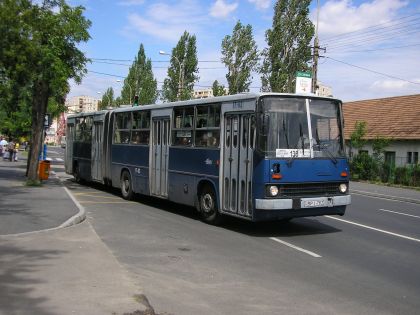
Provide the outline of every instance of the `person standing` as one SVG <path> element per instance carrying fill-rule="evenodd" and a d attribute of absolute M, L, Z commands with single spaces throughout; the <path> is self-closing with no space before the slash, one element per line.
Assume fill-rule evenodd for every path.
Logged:
<path fill-rule="evenodd" d="M 11 138 L 8 144 L 9 160 L 10 162 L 13 161 L 14 152 L 15 148 L 15 144 L 13 140 Z"/>
<path fill-rule="evenodd" d="M 20 145 L 18 141 L 16 141 L 14 149 L 14 154 L 13 161 L 16 161 L 14 162 L 18 161 L 18 153 Z"/>

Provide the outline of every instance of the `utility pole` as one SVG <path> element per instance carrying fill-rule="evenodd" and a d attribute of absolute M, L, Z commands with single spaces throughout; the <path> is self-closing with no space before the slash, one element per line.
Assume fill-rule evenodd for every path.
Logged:
<path fill-rule="evenodd" d="M 317 81 L 317 76 L 319 52 L 319 44 L 318 31 L 319 11 L 319 0 L 317 0 L 317 16 L 315 33 L 314 44 L 313 62 L 312 77 L 312 93 L 314 94 L 316 93 Z"/>

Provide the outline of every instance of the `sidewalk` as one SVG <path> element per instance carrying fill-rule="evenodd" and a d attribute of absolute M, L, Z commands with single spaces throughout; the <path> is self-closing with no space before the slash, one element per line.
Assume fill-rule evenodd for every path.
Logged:
<path fill-rule="evenodd" d="M 413 189 L 409 189 L 392 187 L 372 184 L 360 182 L 350 182 L 350 193 L 353 193 L 382 198 L 393 200 L 409 202 L 417 204 L 420 204 L 420 192 Z"/>
<path fill-rule="evenodd" d="M 149 306 L 146 298 L 142 293 L 141 287 L 131 279 L 129 275 L 99 238 L 88 221 L 65 228 L 58 228 L 61 224 L 71 225 L 84 217 L 84 209 L 79 205 L 75 204 L 58 179 L 53 176 L 40 187 L 28 187 L 23 185 L 26 161 L 16 162 L 0 161 L 0 314 L 9 315 L 32 314 L 36 315 L 71 314 L 145 314 L 154 315 L 153 309 Z M 68 220 L 75 216 L 78 220 Z"/>

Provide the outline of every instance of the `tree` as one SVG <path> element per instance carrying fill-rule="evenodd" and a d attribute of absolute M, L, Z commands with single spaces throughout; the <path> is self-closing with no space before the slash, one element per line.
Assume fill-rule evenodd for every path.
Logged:
<path fill-rule="evenodd" d="M 275 5 L 272 29 L 267 30 L 266 35 L 266 39 L 268 47 L 263 51 L 263 64 L 261 69 L 262 91 L 282 92 L 293 93 L 295 89 L 295 76 L 297 71 L 310 71 L 308 63 L 311 58 L 311 52 L 310 43 L 314 33 L 314 27 L 308 16 L 309 10 L 310 0 L 278 0 Z"/>
<path fill-rule="evenodd" d="M 105 109 L 111 106 L 112 107 L 114 103 L 115 105 L 114 98 L 114 92 L 112 87 L 109 87 L 103 95 L 99 107 L 100 110 Z"/>
<path fill-rule="evenodd" d="M 28 162 L 28 181 L 36 183 L 38 179 L 37 171 L 39 154 L 44 130 L 44 119 L 50 98 L 54 98 L 57 103 L 64 104 L 65 95 L 69 92 L 68 79 L 73 78 L 78 84 L 86 71 L 85 66 L 88 60 L 82 51 L 77 48 L 77 44 L 87 41 L 90 37 L 87 30 L 91 24 L 83 15 L 84 8 L 80 6 L 72 8 L 63 0 L 44 0 L 41 5 L 35 4 L 28 0 L 2 0 L 0 4 L 0 31 L 2 35 L 0 39 L 0 68 L 7 79 L 22 88 L 30 89 L 31 119 L 31 144 Z"/>
<path fill-rule="evenodd" d="M 248 24 L 249 25 L 243 26 L 239 20 L 233 30 L 233 34 L 225 36 L 222 42 L 222 61 L 228 69 L 226 76 L 228 82 L 229 94 L 234 94 L 249 91 L 249 87 L 251 83 L 251 73 L 256 70 L 259 57 L 256 44 L 252 34 L 252 26 Z"/>
<path fill-rule="evenodd" d="M 162 94 L 164 101 L 186 100 L 191 99 L 193 90 L 194 84 L 199 78 L 197 75 L 198 71 L 198 64 L 196 43 L 196 39 L 195 35 L 191 35 L 185 31 L 178 42 L 175 48 L 173 48 L 170 62 L 170 66 L 168 69 L 168 77 L 164 81 Z"/>
<path fill-rule="evenodd" d="M 354 130 L 350 136 L 350 143 L 351 147 L 357 150 L 361 150 L 366 143 L 366 140 L 362 138 L 364 138 L 367 132 L 367 123 L 364 121 L 356 121 L 355 125 Z"/>
<path fill-rule="evenodd" d="M 225 86 L 221 85 L 219 85 L 219 83 L 216 79 L 213 83 L 212 88 L 213 92 L 213 96 L 221 96 L 225 95 Z"/>
<path fill-rule="evenodd" d="M 129 70 L 128 76 L 124 81 L 124 85 L 120 95 L 124 104 L 133 104 L 134 96 L 138 94 L 139 98 L 140 104 L 154 104 L 158 96 L 157 85 L 157 81 L 154 77 L 152 69 L 152 63 L 150 58 L 146 58 L 145 52 L 143 44 L 141 43 L 137 56 Z"/>

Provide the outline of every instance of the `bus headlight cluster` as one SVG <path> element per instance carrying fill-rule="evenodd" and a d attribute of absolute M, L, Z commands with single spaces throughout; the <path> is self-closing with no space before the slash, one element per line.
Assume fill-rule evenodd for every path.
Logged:
<path fill-rule="evenodd" d="M 339 185 L 339 191 L 342 193 L 346 193 L 348 188 L 347 184 L 343 183 Z"/>
<path fill-rule="evenodd" d="M 273 197 L 277 196 L 279 191 L 277 186 L 269 186 L 269 187 L 268 191 L 270 196 Z"/>

